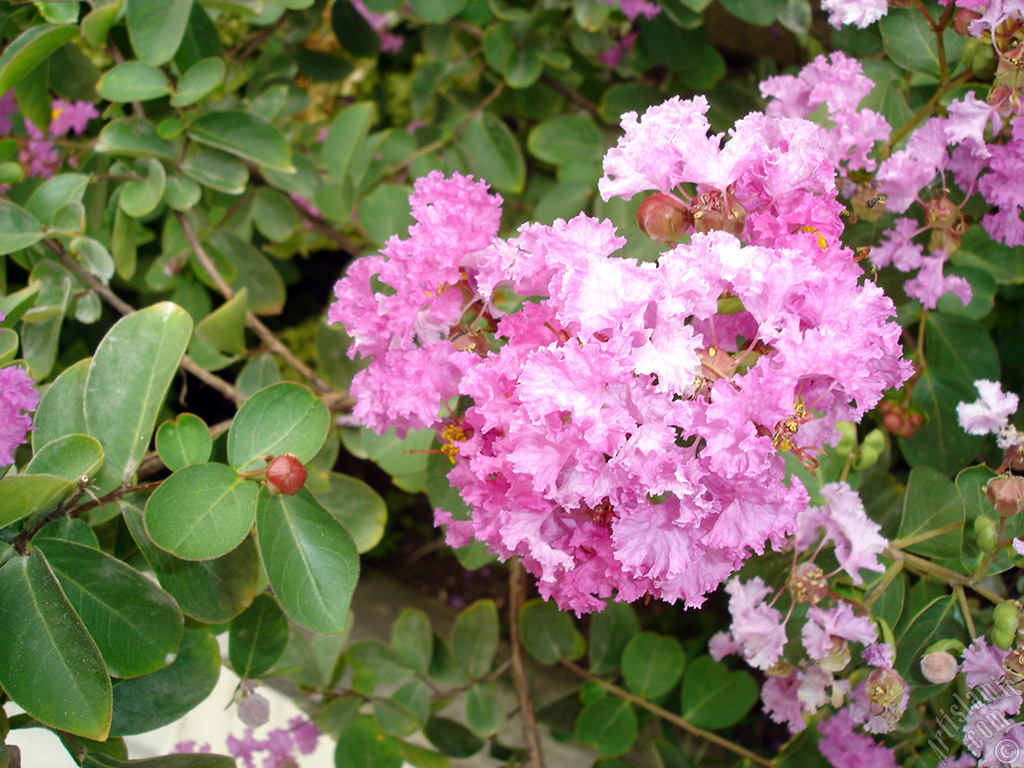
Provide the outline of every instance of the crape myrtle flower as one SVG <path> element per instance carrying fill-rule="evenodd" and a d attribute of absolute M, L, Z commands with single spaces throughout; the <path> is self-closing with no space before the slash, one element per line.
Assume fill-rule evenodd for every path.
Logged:
<path fill-rule="evenodd" d="M 20 445 L 26 442 L 28 433 L 32 428 L 32 418 L 29 414 L 35 411 L 38 405 L 40 396 L 28 374 L 20 367 L 12 367 L 0 368 L 0 468 L 14 463 L 13 451 Z M 4 313 L 0 312 L 0 321 L 4 320 Z"/>
<path fill-rule="evenodd" d="M 59 170 L 63 162 L 62 155 L 58 152 L 53 140 L 69 134 L 80 135 L 85 132 L 90 120 L 100 115 L 93 104 L 84 101 L 72 102 L 56 99 L 53 103 L 49 126 L 44 131 L 28 120 L 23 121 L 27 138 L 25 144 L 19 151 L 19 163 L 24 167 L 26 175 L 48 178 Z M 18 112 L 13 90 L 0 97 L 0 137 L 12 133 L 14 125 L 10 117 Z M 70 157 L 69 162 L 74 166 L 76 158 Z"/>
<path fill-rule="evenodd" d="M 997 446 L 1005 451 L 1024 445 L 1024 436 L 1010 423 L 1009 418 L 1017 410 L 1019 402 L 1018 394 L 1012 393 L 1002 393 L 1001 383 L 983 379 L 974 381 L 974 385 L 980 396 L 978 400 L 972 403 L 961 402 L 957 404 L 958 424 L 968 434 L 976 435 L 997 434 Z"/>
<path fill-rule="evenodd" d="M 578 613 L 602 609 L 608 597 L 629 602 L 648 595 L 696 607 L 752 553 L 782 547 L 809 498 L 799 479 L 787 480 L 782 454 L 789 452 L 813 466 L 813 453 L 838 440 L 837 420 L 857 420 L 912 371 L 901 355 L 893 306 L 838 240 L 843 228 L 835 187 L 836 165 L 817 125 L 798 118 L 747 115 L 725 136 L 708 136 L 707 101 L 700 97 L 670 102 L 623 118 L 626 134 L 605 158 L 604 198 L 653 190 L 672 195 L 691 211 L 685 241 L 668 248 L 655 263 L 641 263 L 620 253 L 627 244 L 611 223 L 582 215 L 550 225 L 526 224 L 510 239 L 497 238 L 502 200 L 473 178 L 436 172 L 416 181 L 408 238 L 392 237 L 380 254 L 357 260 L 336 287 L 329 320 L 344 323 L 355 342 L 349 352 L 370 357 L 370 364 L 353 379 L 354 415 L 374 430 L 433 428 L 454 465 L 448 478 L 471 510 L 468 520 L 436 511 L 453 547 L 477 538 L 504 559 L 516 554 L 538 579 L 539 592 Z"/>
<path fill-rule="evenodd" d="M 848 709 L 843 709 L 828 719 L 819 722 L 818 730 L 821 735 L 818 745 L 820 752 L 834 768 L 896 768 L 897 764 L 892 750 L 875 742 L 871 737 L 854 731 L 855 722 Z"/>
<path fill-rule="evenodd" d="M 860 28 L 865 28 L 887 14 L 888 10 L 888 0 L 822 0 L 821 5 L 823 10 L 829 13 L 829 22 L 834 28 L 838 29 L 845 25 L 855 25 Z"/>

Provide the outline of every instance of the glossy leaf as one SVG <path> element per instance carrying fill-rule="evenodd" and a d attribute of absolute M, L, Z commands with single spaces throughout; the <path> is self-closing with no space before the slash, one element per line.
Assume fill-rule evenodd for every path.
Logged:
<path fill-rule="evenodd" d="M 328 487 L 325 491 L 313 493 L 317 499 L 346 529 L 352 537 L 360 554 L 370 551 L 380 542 L 383 536 L 387 519 L 387 507 L 382 497 L 370 486 L 358 479 L 336 472 L 329 472 L 328 477 Z"/>
<path fill-rule="evenodd" d="M 166 171 L 162 162 L 154 158 L 148 158 L 136 166 L 143 170 L 144 175 L 142 179 L 130 181 L 124 184 L 119 199 L 120 205 L 124 212 L 136 218 L 145 216 L 153 211 L 163 198 L 166 182 Z"/>
<path fill-rule="evenodd" d="M 178 655 L 170 665 L 151 674 L 116 682 L 113 688 L 113 718 L 110 735 L 125 736 L 147 732 L 176 721 L 208 697 L 216 685 L 220 674 L 220 655 L 217 642 L 208 629 L 186 628 Z"/>
<path fill-rule="evenodd" d="M 604 674 L 618 668 L 623 650 L 630 641 L 640 630 L 640 623 L 635 611 L 628 603 L 610 602 L 604 610 L 592 615 L 588 651 L 588 662 L 592 674 Z"/>
<path fill-rule="evenodd" d="M 248 309 L 256 315 L 279 314 L 284 306 L 286 289 L 281 274 L 259 248 L 222 228 L 211 234 L 207 244 L 212 257 L 224 259 L 237 274 L 228 281 L 237 294 L 244 288 L 247 292 Z"/>
<path fill-rule="evenodd" d="M 461 724 L 448 718 L 440 717 L 431 717 L 422 731 L 428 740 L 444 754 L 456 758 L 467 758 L 479 752 L 484 747 L 484 742 Z"/>
<path fill-rule="evenodd" d="M 173 210 L 184 212 L 192 209 L 201 199 L 202 189 L 196 181 L 184 175 L 172 175 L 167 178 L 164 193 L 164 200 Z"/>
<path fill-rule="evenodd" d="M 898 535 L 900 539 L 920 536 L 944 527 L 958 526 L 941 534 L 916 543 L 904 545 L 906 550 L 928 557 L 950 559 L 959 558 L 965 511 L 955 484 L 942 474 L 924 467 L 917 467 L 911 471 L 904 498 L 903 511 Z"/>
<path fill-rule="evenodd" d="M 591 120 L 578 116 L 556 116 L 536 126 L 529 134 L 527 145 L 531 154 L 544 162 L 559 166 L 572 161 L 585 161 L 599 159 L 605 150 L 605 142 L 600 130 Z"/>
<path fill-rule="evenodd" d="M 476 115 L 468 124 L 460 140 L 461 150 L 467 162 L 477 176 L 486 179 L 493 189 L 502 192 L 521 193 L 525 185 L 525 161 L 518 141 L 505 123 L 487 114 Z"/>
<path fill-rule="evenodd" d="M 371 102 L 358 102 L 344 108 L 332 122 L 323 145 L 323 156 L 329 173 L 336 179 L 341 180 L 345 178 L 352 159 L 360 150 L 370 128 L 377 118 L 376 105 Z"/>
<path fill-rule="evenodd" d="M 880 21 L 879 28 L 885 50 L 891 60 L 905 69 L 938 79 L 940 75 L 940 53 L 935 35 L 929 22 L 917 8 L 895 8 Z M 960 58 L 964 43 L 964 38 L 956 34 L 951 26 L 946 26 L 942 36 L 944 58 L 949 70 L 953 69 Z"/>
<path fill-rule="evenodd" d="M 267 594 L 257 595 L 250 607 L 232 621 L 229 633 L 229 657 L 233 670 L 243 679 L 256 678 L 269 671 L 280 658 L 288 642 L 288 627 L 287 618 L 274 598 Z"/>
<path fill-rule="evenodd" d="M 894 667 L 911 685 L 925 685 L 929 682 L 923 678 L 920 669 L 920 659 L 926 649 L 935 642 L 942 639 L 959 639 L 965 643 L 970 640 L 960 618 L 956 598 L 952 596 L 942 596 L 934 599 L 914 615 L 904 629 L 898 634 Z"/>
<path fill-rule="evenodd" d="M 13 557 L 0 570 L 0 631 L 5 639 L 0 645 L 0 682 L 6 694 L 34 718 L 49 726 L 88 738 L 102 740 L 106 739 L 111 723 L 111 685 L 99 650 L 67 599 L 41 551 L 37 548 L 27 557 Z"/>
<path fill-rule="evenodd" d="M 212 448 L 212 439 L 208 427 L 202 419 L 190 413 L 185 413 L 161 425 L 156 434 L 156 446 L 161 459 L 170 471 L 175 472 L 189 465 L 208 462 Z"/>
<path fill-rule="evenodd" d="M 0 199 L 0 255 L 8 254 L 28 247 L 42 239 L 45 235 L 43 228 L 39 221 L 24 209 L 5 199 Z"/>
<path fill-rule="evenodd" d="M 181 170 L 191 179 L 202 185 L 227 194 L 238 195 L 245 191 L 249 176 L 248 168 L 243 161 L 227 153 L 211 149 L 205 149 L 194 145 L 189 148 L 180 166 Z"/>
<path fill-rule="evenodd" d="M 154 544 L 179 558 L 190 560 L 205 560 L 220 557 L 235 549 L 247 536 L 254 523 L 259 486 L 255 482 L 241 478 L 235 470 L 225 464 L 207 463 L 187 466 L 173 474 L 159 486 L 146 503 L 145 512 L 146 530 Z"/>
<path fill-rule="evenodd" d="M 732 671 L 724 663 L 715 661 L 709 656 L 700 656 L 689 665 L 683 682 L 682 709 L 683 718 L 695 726 L 713 729 L 723 728 L 734 724 L 744 717 L 757 701 L 759 694 L 759 687 L 753 676 L 744 670 Z"/>
<path fill-rule="evenodd" d="M 499 633 L 497 609 L 494 600 L 477 600 L 457 616 L 452 630 L 451 639 L 452 650 L 457 665 L 471 679 L 483 678 L 490 672 L 498 646 Z"/>
<path fill-rule="evenodd" d="M 245 331 L 248 306 L 248 291 L 243 287 L 238 293 L 204 318 L 196 325 L 189 355 L 200 365 L 210 370 L 222 368 L 234 361 L 246 351 L 245 338 Z"/>
<path fill-rule="evenodd" d="M 105 464 L 102 476 L 107 490 L 129 481 L 150 444 L 157 416 L 185 349 L 191 330 L 191 318 L 184 310 L 167 301 L 143 309 L 118 321 L 99 344 L 88 373 L 84 399 L 85 418 L 89 433 L 98 439 L 104 448 Z"/>
<path fill-rule="evenodd" d="M 347 725 L 338 737 L 334 764 L 336 768 L 402 768 L 402 759 L 398 751 L 398 743 L 391 737 L 382 734 L 372 718 L 365 716 L 359 716 Z"/>
<path fill-rule="evenodd" d="M 576 734 L 580 741 L 594 747 L 602 756 L 611 757 L 623 754 L 632 746 L 638 735 L 638 720 L 631 704 L 625 700 L 613 697 L 606 697 L 587 704 L 579 715 L 576 724 Z"/>
<path fill-rule="evenodd" d="M 90 175 L 82 173 L 61 173 L 46 180 L 35 189 L 25 204 L 25 210 L 44 224 L 50 224 L 58 211 L 72 203 L 80 203 L 90 182 Z"/>
<path fill-rule="evenodd" d="M 314 457 L 325 440 L 329 423 L 329 413 L 323 402 L 307 388 L 294 382 L 281 382 L 267 387 L 256 393 L 243 404 L 233 422 L 228 437 L 228 462 L 240 472 L 265 466 L 264 456 L 292 453 L 304 464 Z"/>
<path fill-rule="evenodd" d="M 106 100 L 117 103 L 141 102 L 166 96 L 170 91 L 170 83 L 164 73 L 158 68 L 142 62 L 128 61 L 115 66 L 102 76 L 96 86 L 97 93 Z"/>
<path fill-rule="evenodd" d="M 123 4 L 120 0 L 103 5 L 95 5 L 81 20 L 81 33 L 84 40 L 95 48 L 102 48 L 106 42 L 110 30 L 117 21 Z"/>
<path fill-rule="evenodd" d="M 685 658 L 679 642 L 674 638 L 650 632 L 643 632 L 633 637 L 623 651 L 621 663 L 623 675 L 626 685 L 632 692 L 650 699 L 655 699 L 667 693 L 675 686 L 683 672 Z"/>
<path fill-rule="evenodd" d="M 909 464 L 913 467 L 929 467 L 948 476 L 952 476 L 970 462 L 977 453 L 984 441 L 981 437 L 969 435 L 960 428 L 957 417 L 956 407 L 959 402 L 973 402 L 977 397 L 976 391 L 970 382 L 939 375 L 929 367 L 919 377 L 914 388 L 911 403 L 923 410 L 926 416 L 926 423 L 910 438 L 899 438 L 900 447 Z"/>
<path fill-rule="evenodd" d="M 104 283 L 109 283 L 115 272 L 115 265 L 113 257 L 104 245 L 95 239 L 88 237 L 79 237 L 73 239 L 68 246 L 68 250 L 88 272 Z"/>
<path fill-rule="evenodd" d="M 293 496 L 272 495 L 264 488 L 260 493 L 257 516 L 257 532 L 264 563 L 270 583 L 281 606 L 292 620 L 308 629 L 325 634 L 336 634 L 345 630 L 351 598 L 359 574 L 359 561 L 355 546 L 345 529 L 304 490 Z"/>
<path fill-rule="evenodd" d="M 466 720 L 469 727 L 475 734 L 483 738 L 488 738 L 498 733 L 504 728 L 506 721 L 505 709 L 498 695 L 496 684 L 492 682 L 473 684 L 467 692 L 465 709 L 466 713 Z"/>
<path fill-rule="evenodd" d="M 423 675 L 427 674 L 433 649 L 433 634 L 428 616 L 421 610 L 413 608 L 405 608 L 400 613 L 391 629 L 391 647 L 410 667 Z"/>
<path fill-rule="evenodd" d="M 142 158 L 153 157 L 170 162 L 177 161 L 177 152 L 172 144 L 159 137 L 153 124 L 146 119 L 133 117 L 113 120 L 103 127 L 96 145 L 96 151 L 100 153 L 128 157 Z"/>
<path fill-rule="evenodd" d="M 569 657 L 573 649 L 575 631 L 572 621 L 567 613 L 560 611 L 554 602 L 535 599 L 526 603 L 520 611 L 519 628 L 523 644 L 529 655 L 542 664 L 555 664 L 561 659 Z"/>
<path fill-rule="evenodd" d="M 291 161 L 291 151 L 286 139 L 274 126 L 245 112 L 231 111 L 218 111 L 202 114 L 193 122 L 189 131 L 189 137 L 200 143 L 224 151 L 248 161 L 287 173 L 295 171 Z"/>
<path fill-rule="evenodd" d="M 208 58 L 197 62 L 188 69 L 179 80 L 175 88 L 175 92 L 170 101 L 171 106 L 179 108 L 193 104 L 201 100 L 223 83 L 226 73 L 226 66 L 224 60 L 220 58 Z"/>
<path fill-rule="evenodd" d="M 183 624 L 181 611 L 171 596 L 125 563 L 97 549 L 74 542 L 42 539 L 38 542 L 69 601 L 95 642 L 111 675 L 120 678 L 129 678 L 153 672 L 166 666 L 179 649 Z"/>
<path fill-rule="evenodd" d="M 409 212 L 409 197 L 411 190 L 406 187 L 388 184 L 383 184 L 361 200 L 358 212 L 358 220 L 372 241 L 383 244 L 396 233 L 404 232 L 414 222 Z"/>
<path fill-rule="evenodd" d="M 337 0 L 333 5 L 331 11 L 331 23 L 332 29 L 341 47 L 354 56 L 368 58 L 377 56 L 380 51 L 380 36 L 359 12 L 350 0 Z"/>
<path fill-rule="evenodd" d="M 16 86 L 21 80 L 49 58 L 58 49 L 78 36 L 78 29 L 75 25 L 59 26 L 45 24 L 31 27 L 6 46 L 0 58 L 0 95 Z M 0 232 L 4 230 L 0 220 Z"/>
<path fill-rule="evenodd" d="M 140 60 L 154 66 L 164 64 L 174 56 L 182 42 L 192 9 L 193 0 L 127 0 L 126 22 L 133 49 Z"/>
<path fill-rule="evenodd" d="M 132 536 L 163 588 L 175 598 L 184 613 L 195 620 L 209 624 L 218 624 L 230 621 L 248 607 L 254 599 L 260 571 L 259 556 L 252 538 L 248 537 L 233 551 L 219 558 L 203 561 L 188 561 L 173 557 L 154 545 L 146 533 L 141 511 L 130 504 L 123 504 L 122 515 Z"/>
<path fill-rule="evenodd" d="M 65 369 L 43 393 L 33 421 L 35 429 L 30 433 L 35 450 L 64 435 L 86 433 L 84 410 L 84 400 L 85 384 L 91 359 L 86 358 Z"/>

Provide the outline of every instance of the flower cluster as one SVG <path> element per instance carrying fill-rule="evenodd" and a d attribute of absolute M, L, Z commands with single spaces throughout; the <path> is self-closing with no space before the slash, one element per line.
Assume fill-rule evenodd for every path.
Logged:
<path fill-rule="evenodd" d="M 978 400 L 972 403 L 960 402 L 957 406 L 958 424 L 968 434 L 977 435 L 996 434 L 999 448 L 1006 450 L 1024 443 L 1024 436 L 1010 422 L 1010 417 L 1018 409 L 1019 397 L 1013 393 L 1003 394 L 1000 383 L 982 379 L 975 381 L 974 385 L 980 396 Z"/>
<path fill-rule="evenodd" d="M 32 428 L 32 419 L 29 414 L 35 410 L 39 401 L 39 395 L 27 373 L 19 367 L 0 368 L 0 468 L 12 464 L 14 460 L 13 453 L 16 448 L 27 440 L 27 434 Z M 0 311 L 0 321 L 4 320 L 4 314 Z"/>
<path fill-rule="evenodd" d="M 28 176 L 49 178 L 62 166 L 63 159 L 54 142 L 58 138 L 71 134 L 78 135 L 84 133 L 91 119 L 99 117 L 99 113 L 94 105 L 86 101 L 72 102 L 56 99 L 53 103 L 50 123 L 45 132 L 26 118 L 24 125 L 26 135 L 25 144 L 19 151 L 19 161 Z M 0 97 L 0 137 L 12 134 L 14 125 L 11 117 L 18 112 L 13 91 L 9 91 Z M 76 161 L 73 155 L 67 159 L 73 166 Z"/>
<path fill-rule="evenodd" d="M 389 240 L 381 255 L 357 260 L 338 284 L 329 320 L 344 323 L 355 341 L 350 352 L 372 358 L 352 384 L 356 416 L 376 430 L 435 428 L 455 465 L 448 476 L 472 511 L 460 521 L 441 509 L 435 515 L 455 547 L 477 537 L 502 557 L 517 555 L 538 578 L 541 594 L 578 613 L 602 609 L 605 598 L 629 601 L 648 595 L 696 607 L 752 553 L 783 544 L 809 499 L 798 479 L 787 482 L 782 454 L 791 452 L 813 466 L 813 453 L 838 440 L 837 420 L 857 420 L 911 373 L 901 358 L 892 305 L 838 240 L 843 228 L 835 186 L 836 164 L 818 126 L 802 119 L 752 114 L 739 121 L 729 136 L 709 135 L 706 100 L 697 96 L 623 116 L 625 135 L 607 155 L 599 190 L 606 199 L 655 189 L 654 202 L 669 208 L 675 243 L 653 264 L 615 256 L 626 243 L 610 223 L 580 215 L 570 221 L 524 225 L 511 240 L 497 238 L 501 200 L 468 177 L 433 174 L 416 182 L 409 238 Z"/>
<path fill-rule="evenodd" d="M 233 735 L 228 735 L 226 741 L 228 752 L 247 768 L 256 768 L 256 757 L 262 753 L 261 768 L 288 768 L 299 765 L 298 756 L 315 752 L 320 735 L 319 730 L 314 723 L 300 716 L 289 720 L 286 728 L 277 728 L 268 732 L 265 739 L 257 739 L 251 729 L 246 729 L 242 737 L 238 738 Z M 175 753 L 211 753 L 211 746 L 207 744 L 199 745 L 194 740 L 177 743 Z"/>

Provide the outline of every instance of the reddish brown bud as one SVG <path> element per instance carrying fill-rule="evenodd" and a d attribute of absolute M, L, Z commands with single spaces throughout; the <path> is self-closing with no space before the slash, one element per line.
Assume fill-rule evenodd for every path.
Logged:
<path fill-rule="evenodd" d="M 737 236 L 741 234 L 745 226 L 746 210 L 740 205 L 724 195 L 718 190 L 711 190 L 697 196 L 692 203 L 694 229 L 698 232 L 704 233 L 715 230 L 721 230 Z"/>
<path fill-rule="evenodd" d="M 1005 450 L 1004 456 L 1005 466 L 1010 470 L 1016 472 L 1024 472 L 1024 445 L 1014 445 Z"/>
<path fill-rule="evenodd" d="M 968 26 L 974 21 L 981 18 L 981 14 L 971 10 L 965 9 L 959 9 L 954 16 L 952 26 L 956 34 L 963 36 L 969 36 Z"/>
<path fill-rule="evenodd" d="M 1010 517 L 1024 509 L 1024 477 L 1005 474 L 991 479 L 986 486 L 985 492 L 988 499 L 998 514 L 1004 517 Z"/>
<path fill-rule="evenodd" d="M 887 431 L 894 434 L 900 434 L 904 429 L 906 425 L 903 412 L 897 410 L 891 410 L 885 414 L 883 420 L 883 428 Z"/>
<path fill-rule="evenodd" d="M 307 470 L 295 455 L 289 453 L 273 458 L 268 466 L 265 477 L 268 489 L 272 493 L 279 493 L 287 495 L 294 495 L 302 488 L 307 477 Z"/>
<path fill-rule="evenodd" d="M 693 223 L 693 218 L 689 209 L 679 201 L 669 195 L 660 192 L 651 195 L 642 202 L 637 212 L 637 223 L 642 231 L 657 242 L 670 243 L 678 242 Z"/>

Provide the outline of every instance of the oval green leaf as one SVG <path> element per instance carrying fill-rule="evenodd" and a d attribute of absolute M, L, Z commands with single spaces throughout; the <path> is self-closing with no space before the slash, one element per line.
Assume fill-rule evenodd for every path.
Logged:
<path fill-rule="evenodd" d="M 391 647 L 410 667 L 423 675 L 427 675 L 433 650 L 433 634 L 428 616 L 421 610 L 413 608 L 404 608 L 391 628 Z"/>
<path fill-rule="evenodd" d="M 370 551 L 380 542 L 383 536 L 387 519 L 387 507 L 382 497 L 371 487 L 357 478 L 331 471 L 328 476 L 329 488 L 324 492 L 314 494 L 319 502 L 343 525 L 352 537 L 360 554 Z"/>
<path fill-rule="evenodd" d="M 561 659 L 569 657 L 573 649 L 575 631 L 570 616 L 558 609 L 554 602 L 535 599 L 526 603 L 520 611 L 519 622 L 520 635 L 527 652 L 538 662 L 549 665 L 557 663 Z"/>
<path fill-rule="evenodd" d="M 188 560 L 206 560 L 222 556 L 233 550 L 246 538 L 254 523 L 259 486 L 253 482 L 242 478 L 230 467 L 223 464 L 209 463 L 188 466 L 173 474 L 159 486 L 146 503 L 145 512 L 146 530 L 154 544 L 177 557 Z"/>
<path fill-rule="evenodd" d="M 682 702 L 682 714 L 687 721 L 699 727 L 715 729 L 735 724 L 745 715 L 757 701 L 759 693 L 758 685 L 747 671 L 732 671 L 723 663 L 714 661 L 710 656 L 701 656 L 690 665 L 684 678 Z"/>
<path fill-rule="evenodd" d="M 122 210 L 130 216 L 137 218 L 147 215 L 155 209 L 163 197 L 166 183 L 166 171 L 162 162 L 154 158 L 148 158 L 138 165 L 144 169 L 144 178 L 127 182 L 122 187 L 119 202 Z"/>
<path fill-rule="evenodd" d="M 236 111 L 219 111 L 202 114 L 191 125 L 189 136 L 195 141 L 229 153 L 248 161 L 287 173 L 294 172 L 289 144 L 279 130 L 272 125 L 248 113 Z"/>
<path fill-rule="evenodd" d="M 141 102 L 166 96 L 170 91 L 170 84 L 165 74 L 159 68 L 137 61 L 128 61 L 114 67 L 105 73 L 96 84 L 96 91 L 103 98 L 116 103 Z"/>
<path fill-rule="evenodd" d="M 142 158 L 153 157 L 170 162 L 177 162 L 177 152 L 173 145 L 158 136 L 154 125 L 146 119 L 133 117 L 114 120 L 102 128 L 95 150 L 102 154 Z"/>
<path fill-rule="evenodd" d="M 46 444 L 39 449 L 25 468 L 25 475 L 40 474 L 54 475 L 70 482 L 76 482 L 84 476 L 91 477 L 98 469 L 103 461 L 102 445 L 94 438 L 83 434 L 73 434 L 58 438 Z"/>
<path fill-rule="evenodd" d="M 669 692 L 682 675 L 685 658 L 681 645 L 675 638 L 644 631 L 632 638 L 623 651 L 621 664 L 625 682 L 630 691 L 649 699 L 655 699 Z"/>
<path fill-rule="evenodd" d="M 256 678 L 269 671 L 280 658 L 288 642 L 288 625 L 287 618 L 274 598 L 267 594 L 257 595 L 250 607 L 232 621 L 229 631 L 229 660 L 234 671 L 243 679 Z"/>
<path fill-rule="evenodd" d="M 638 735 L 638 723 L 635 711 L 629 702 L 615 697 L 606 697 L 590 703 L 581 711 L 576 723 L 576 735 L 583 743 L 591 745 L 603 756 L 611 757 L 623 754 L 632 746 Z"/>
<path fill-rule="evenodd" d="M 358 553 L 347 531 L 305 490 L 294 496 L 272 495 L 263 488 L 260 493 L 257 516 L 257 532 L 264 563 L 270 583 L 281 606 L 293 621 L 311 630 L 325 634 L 337 634 L 345 629 L 352 595 L 358 578 L 359 568 Z"/>
<path fill-rule="evenodd" d="M 0 645 L 0 682 L 6 694 L 34 718 L 51 727 L 96 740 L 106 740 L 111 723 L 111 684 L 99 650 L 67 599 L 41 551 L 36 549 L 27 557 L 13 557 L 0 571 L 0 632 L 5 640 Z"/>
<path fill-rule="evenodd" d="M 183 627 L 182 613 L 171 596 L 125 563 L 92 547 L 69 541 L 42 539 L 39 543 L 67 598 L 97 645 L 111 676 L 129 678 L 153 672 L 166 666 L 179 649 Z"/>
<path fill-rule="evenodd" d="M 524 189 L 526 172 L 525 161 L 517 139 L 505 123 L 489 114 L 479 114 L 468 123 L 458 145 L 463 156 L 476 175 L 487 180 L 493 189 L 503 192 L 520 193 Z"/>
<path fill-rule="evenodd" d="M 85 383 L 91 359 L 86 358 L 65 369 L 44 392 L 34 417 L 35 430 L 31 433 L 33 446 L 36 450 L 54 440 L 69 434 L 85 433 L 84 401 Z"/>
<path fill-rule="evenodd" d="M 462 611 L 457 617 L 452 630 L 451 641 L 453 655 L 459 668 L 471 679 L 482 678 L 490 672 L 498 646 L 499 630 L 497 608 L 493 600 L 487 599 L 477 601 Z"/>
<path fill-rule="evenodd" d="M 66 43 L 78 36 L 78 28 L 73 25 L 62 26 L 46 25 L 37 25 L 31 27 L 6 46 L 0 58 L 0 94 L 5 93 L 16 85 Z"/>
<path fill-rule="evenodd" d="M 126 22 L 132 46 L 139 59 L 148 64 L 156 66 L 163 64 L 171 59 L 177 51 L 185 34 L 194 0 L 127 0 Z"/>
<path fill-rule="evenodd" d="M 628 603 L 612 602 L 602 611 L 593 615 L 591 622 L 588 652 L 588 659 L 590 670 L 593 674 L 605 674 L 619 667 L 621 654 L 628 643 L 640 630 L 640 623 L 635 611 Z"/>
<path fill-rule="evenodd" d="M 267 387 L 256 393 L 243 404 L 233 422 L 228 437 L 228 462 L 240 472 L 265 466 L 263 456 L 293 453 L 303 463 L 310 461 L 318 452 L 326 437 L 330 419 L 328 410 L 324 403 L 305 386 L 292 382 L 280 382 Z"/>
<path fill-rule="evenodd" d="M 11 476 L 0 479 L 0 527 L 4 527 L 36 513 L 53 507 L 74 489 L 75 483 L 53 475 L 33 474 Z"/>
<path fill-rule="evenodd" d="M 175 92 L 170 101 L 171 107 L 182 107 L 196 103 L 213 91 L 223 82 L 226 74 L 226 66 L 223 59 L 216 57 L 201 60 L 189 68 L 178 82 Z"/>
<path fill-rule="evenodd" d="M 208 426 L 201 418 L 189 413 L 179 415 L 174 421 L 168 421 L 161 425 L 156 434 L 156 447 L 162 461 L 173 473 L 189 465 L 206 463 L 209 459 L 212 449 L 212 440 Z"/>
<path fill-rule="evenodd" d="M 8 254 L 29 247 L 43 238 L 45 234 L 42 226 L 38 220 L 24 209 L 5 199 L 0 199 L 0 255 Z"/>

